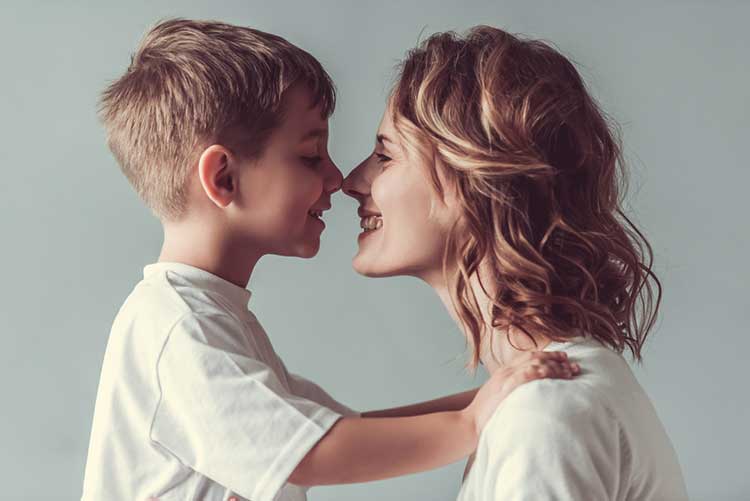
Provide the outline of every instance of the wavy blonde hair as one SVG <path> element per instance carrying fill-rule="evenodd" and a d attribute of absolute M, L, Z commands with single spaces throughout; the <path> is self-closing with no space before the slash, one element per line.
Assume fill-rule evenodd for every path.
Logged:
<path fill-rule="evenodd" d="M 393 119 L 403 139 L 430 153 L 431 179 L 441 196 L 447 183 L 454 187 L 462 216 L 447 238 L 444 270 L 452 259 L 451 294 L 457 313 L 467 327 L 472 350 L 471 367 L 477 366 L 486 324 L 470 281 L 476 276 L 490 303 L 491 326 L 502 330 L 518 329 L 532 339 L 532 331 L 561 342 L 582 331 L 621 352 L 628 349 L 639 362 L 644 341 L 654 324 L 661 299 L 661 284 L 652 270 L 653 253 L 648 241 L 622 210 L 626 181 L 617 126 L 598 108 L 573 64 L 548 43 L 517 37 L 494 27 L 476 26 L 463 37 L 451 32 L 435 34 L 407 54 L 391 96 Z"/>

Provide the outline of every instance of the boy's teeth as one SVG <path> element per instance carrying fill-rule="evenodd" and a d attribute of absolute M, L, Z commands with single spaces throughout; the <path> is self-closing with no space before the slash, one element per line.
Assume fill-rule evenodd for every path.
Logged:
<path fill-rule="evenodd" d="M 360 223 L 360 227 L 365 230 L 368 231 L 376 230 L 382 227 L 383 225 L 382 217 L 378 216 L 369 216 L 371 217 L 362 218 Z"/>

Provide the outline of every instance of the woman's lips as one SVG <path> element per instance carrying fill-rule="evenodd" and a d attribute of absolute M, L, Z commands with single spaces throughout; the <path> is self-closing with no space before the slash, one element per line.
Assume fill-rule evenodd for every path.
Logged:
<path fill-rule="evenodd" d="M 382 227 L 383 223 L 382 216 L 376 215 L 372 215 L 365 217 L 361 217 L 360 226 L 363 230 L 368 231 L 374 231 Z"/>
<path fill-rule="evenodd" d="M 368 216 L 361 218 L 360 225 L 363 231 L 358 235 L 358 242 L 361 244 L 363 240 L 372 235 L 379 232 L 379 230 L 383 227 L 383 223 L 382 216 Z"/>

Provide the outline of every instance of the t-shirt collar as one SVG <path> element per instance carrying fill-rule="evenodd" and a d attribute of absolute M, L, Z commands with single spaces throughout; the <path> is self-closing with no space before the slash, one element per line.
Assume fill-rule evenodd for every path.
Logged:
<path fill-rule="evenodd" d="M 157 262 L 146 265 L 143 269 L 144 279 L 157 273 L 163 273 L 167 271 L 171 271 L 193 282 L 197 287 L 217 292 L 229 300 L 240 309 L 246 309 L 252 293 L 248 290 L 207 271 L 188 264 L 176 262 Z"/>
<path fill-rule="evenodd" d="M 565 341 L 551 341 L 548 345 L 544 347 L 542 351 L 563 351 L 575 345 L 591 345 L 602 344 L 592 337 L 579 334 L 575 336 L 572 336 Z"/>

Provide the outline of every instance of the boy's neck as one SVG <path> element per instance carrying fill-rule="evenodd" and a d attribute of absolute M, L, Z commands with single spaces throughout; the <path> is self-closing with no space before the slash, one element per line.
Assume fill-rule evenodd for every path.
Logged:
<path fill-rule="evenodd" d="M 204 270 L 222 278 L 240 287 L 245 288 L 249 281 L 255 265 L 262 255 L 233 240 L 230 236 L 224 233 L 220 225 L 204 224 L 188 221 L 183 222 L 163 224 L 164 234 L 164 240 L 158 262 L 177 262 L 190 265 Z"/>

